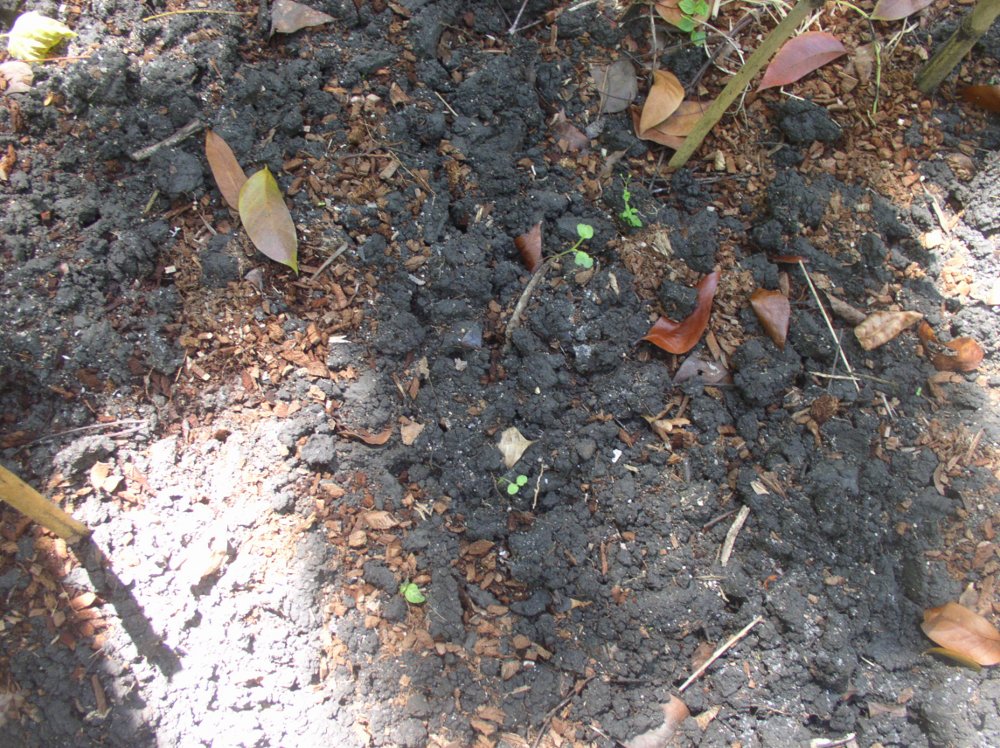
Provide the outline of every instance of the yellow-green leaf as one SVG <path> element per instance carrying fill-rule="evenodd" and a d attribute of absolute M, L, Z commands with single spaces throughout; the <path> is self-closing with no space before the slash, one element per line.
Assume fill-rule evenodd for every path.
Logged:
<path fill-rule="evenodd" d="M 240 217 L 250 239 L 257 249 L 271 259 L 286 265 L 298 273 L 297 254 L 297 238 L 294 224 L 278 185 L 270 171 L 266 167 L 250 177 L 240 189 L 238 203 Z"/>
<path fill-rule="evenodd" d="M 51 49 L 65 39 L 77 35 L 63 23 L 34 11 L 23 13 L 17 18 L 8 35 L 7 44 L 8 50 L 12 58 L 28 61 L 39 61 L 45 59 Z"/>

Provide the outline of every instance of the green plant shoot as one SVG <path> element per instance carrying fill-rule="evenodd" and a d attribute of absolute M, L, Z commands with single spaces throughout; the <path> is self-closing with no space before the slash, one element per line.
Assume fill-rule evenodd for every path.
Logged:
<path fill-rule="evenodd" d="M 400 592 L 409 603 L 416 605 L 422 604 L 427 601 L 425 597 L 417 584 L 407 580 L 400 585 Z"/>
<path fill-rule="evenodd" d="M 624 205 L 624 209 L 619 215 L 622 220 L 630 226 L 637 228 L 641 228 L 643 224 L 636 208 L 630 204 L 632 194 L 628 188 L 629 179 L 626 179 L 622 192 L 622 197 Z"/>
<path fill-rule="evenodd" d="M 528 480 L 527 476 L 522 474 L 517 476 L 514 481 L 512 481 L 505 479 L 501 479 L 501 481 L 506 483 L 506 491 L 508 495 L 515 496 L 523 486 L 527 484 Z"/>

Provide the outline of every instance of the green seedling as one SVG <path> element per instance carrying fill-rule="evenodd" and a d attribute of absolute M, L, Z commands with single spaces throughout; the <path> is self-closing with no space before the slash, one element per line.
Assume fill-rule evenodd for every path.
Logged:
<path fill-rule="evenodd" d="M 522 474 L 517 476 L 513 481 L 503 478 L 499 479 L 499 484 L 506 485 L 506 493 L 511 496 L 517 495 L 521 488 L 527 484 L 529 478 L 525 475 Z"/>
<path fill-rule="evenodd" d="M 710 8 L 706 0 L 680 0 L 677 7 L 684 14 L 677 23 L 677 27 L 683 32 L 689 34 L 691 40 L 695 45 L 704 46 L 706 39 L 706 32 L 700 26 L 710 13 Z"/>
<path fill-rule="evenodd" d="M 576 227 L 579 238 L 573 246 L 568 249 L 553 256 L 553 260 L 569 254 L 574 254 L 574 264 L 588 270 L 593 267 L 594 261 L 592 257 L 585 251 L 580 249 L 580 245 L 585 241 L 593 238 L 594 234 L 593 227 L 587 224 L 579 223 Z"/>
<path fill-rule="evenodd" d="M 400 592 L 406 600 L 408 602 L 415 605 L 419 605 L 425 603 L 426 599 L 418 585 L 408 580 L 401 584 L 400 588 Z"/>
<path fill-rule="evenodd" d="M 628 188 L 629 179 L 626 179 L 622 192 L 622 197 L 624 205 L 624 209 L 619 215 L 622 220 L 630 226 L 634 228 L 641 228 L 643 224 L 636 208 L 630 204 L 632 194 Z"/>

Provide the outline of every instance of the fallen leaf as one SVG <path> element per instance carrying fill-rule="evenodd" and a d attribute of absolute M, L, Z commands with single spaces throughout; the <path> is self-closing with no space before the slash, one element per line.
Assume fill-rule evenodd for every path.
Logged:
<path fill-rule="evenodd" d="M 654 142 L 676 150 L 681 147 L 685 139 L 684 137 L 661 132 L 658 128 L 653 128 L 643 131 L 640 127 L 640 120 L 641 114 L 638 107 L 632 107 L 630 111 L 636 136 L 642 139 Z"/>
<path fill-rule="evenodd" d="M 697 100 L 686 100 L 681 102 L 677 109 L 669 117 L 654 128 L 658 132 L 667 135 L 685 137 L 692 131 L 708 108 L 708 104 Z"/>
<path fill-rule="evenodd" d="M 266 167 L 249 178 L 240 189 L 238 201 L 238 210 L 246 232 L 257 249 L 271 259 L 286 265 L 298 273 L 296 229 L 278 185 L 270 171 Z"/>
<path fill-rule="evenodd" d="M 954 602 L 949 602 L 942 606 L 926 610 L 921 628 L 928 637 L 940 646 L 954 651 L 973 660 L 980 665 L 989 666 L 1000 663 L 1000 632 L 986 619 L 974 612 Z"/>
<path fill-rule="evenodd" d="M 509 469 L 513 467 L 519 460 L 528 447 L 532 445 L 534 441 L 526 439 L 516 427 L 509 427 L 502 432 L 498 447 L 503 456 L 505 466 Z"/>
<path fill-rule="evenodd" d="M 869 43 L 855 47 L 851 60 L 856 75 L 860 83 L 867 83 L 871 80 L 875 62 L 875 50 L 874 43 Z"/>
<path fill-rule="evenodd" d="M 752 295 L 750 300 L 751 306 L 764 330 L 780 349 L 784 349 L 790 322 L 790 304 L 788 300 L 780 291 L 761 289 L 757 289 Z"/>
<path fill-rule="evenodd" d="M 640 117 L 639 130 L 641 134 L 662 123 L 677 110 L 684 98 L 684 89 L 680 82 L 674 74 L 668 71 L 654 70 L 653 75 L 654 81 L 642 109 Z"/>
<path fill-rule="evenodd" d="M 539 222 L 527 232 L 515 238 L 515 245 L 525 266 L 530 272 L 534 272 L 541 262 L 542 254 L 542 243 L 541 232 L 542 222 Z"/>
<path fill-rule="evenodd" d="M 23 93 L 30 90 L 33 80 L 33 72 L 30 65 L 22 61 L 10 60 L 0 64 L 0 77 L 4 82 L 3 92 L 6 94 Z"/>
<path fill-rule="evenodd" d="M 392 434 L 393 428 L 391 424 L 378 433 L 373 434 L 365 430 L 354 430 L 343 428 L 338 430 L 339 434 L 346 437 L 357 439 L 371 446 L 382 446 L 388 441 Z"/>
<path fill-rule="evenodd" d="M 960 95 L 963 100 L 969 103 L 992 112 L 1000 112 L 1000 86 L 996 85 L 975 85 L 965 87 L 960 90 Z"/>
<path fill-rule="evenodd" d="M 715 384 L 726 381 L 729 376 L 729 371 L 724 367 L 714 361 L 703 359 L 696 353 L 692 353 L 681 365 L 672 380 L 675 385 L 696 377 L 700 377 L 704 384 Z"/>
<path fill-rule="evenodd" d="M 855 308 L 846 302 L 827 292 L 826 295 L 832 310 L 836 315 L 852 326 L 856 326 L 863 322 L 866 316 L 863 312 Z"/>
<path fill-rule="evenodd" d="M 638 94 L 638 86 L 635 69 L 631 61 L 626 58 L 622 58 L 609 65 L 590 65 L 590 73 L 600 97 L 599 113 L 613 114 L 623 111 L 628 107 Z"/>
<path fill-rule="evenodd" d="M 854 332 L 861 346 L 866 350 L 872 350 L 895 338 L 904 330 L 923 318 L 922 313 L 909 311 L 882 311 L 871 314 L 862 322 L 854 328 Z"/>
<path fill-rule="evenodd" d="M 767 67 L 757 92 L 773 87 L 785 85 L 796 81 L 818 68 L 847 53 L 846 49 L 840 41 L 830 33 L 819 31 L 811 31 L 792 38 L 784 44 Z"/>
<path fill-rule="evenodd" d="M 982 666 L 973 659 L 955 650 L 943 647 L 933 647 L 925 650 L 924 654 L 928 654 L 937 657 L 945 659 L 964 667 L 977 671 L 981 671 Z"/>
<path fill-rule="evenodd" d="M 678 7 L 679 0 L 657 0 L 654 5 L 655 10 L 663 20 L 673 25 L 678 26 L 681 20 L 685 15 Z"/>
<path fill-rule="evenodd" d="M 7 35 L 7 48 L 12 58 L 31 62 L 45 59 L 51 49 L 66 39 L 77 35 L 63 23 L 34 11 L 30 11 L 22 14 L 17 18 Z"/>
<path fill-rule="evenodd" d="M 905 18 L 927 7 L 932 4 L 935 0 L 879 0 L 876 5 L 870 17 L 872 20 L 887 21 L 893 21 Z"/>
<path fill-rule="evenodd" d="M 585 153 L 589 150 L 590 140 L 587 135 L 574 125 L 567 119 L 564 111 L 560 110 L 555 116 L 551 125 L 556 144 L 562 153 Z"/>
<path fill-rule="evenodd" d="M 661 316 L 643 339 L 670 353 L 679 354 L 686 353 L 695 346 L 706 329 L 711 312 L 714 296 L 717 289 L 720 276 L 719 271 L 714 271 L 702 279 L 696 287 L 697 293 L 697 302 L 694 310 L 684 321 L 676 322 Z"/>
<path fill-rule="evenodd" d="M 232 150 L 222 137 L 208 129 L 206 133 L 205 149 L 207 160 L 216 183 L 226 203 L 232 208 L 238 210 L 240 192 L 247 179 Z"/>
<path fill-rule="evenodd" d="M 379 530 L 386 530 L 395 527 L 399 524 L 388 511 L 380 510 L 366 511 L 362 517 L 368 528 Z"/>
<path fill-rule="evenodd" d="M 660 726 L 634 738 L 625 743 L 626 748 L 667 748 L 672 737 L 682 722 L 690 715 L 690 711 L 682 700 L 672 694 L 669 701 L 661 706 L 664 714 L 664 721 Z"/>
<path fill-rule="evenodd" d="M 400 428 L 401 440 L 405 446 L 411 446 L 416 440 L 425 427 L 425 425 L 405 418 Z"/>
<path fill-rule="evenodd" d="M 334 17 L 292 0 L 275 0 L 271 9 L 271 17 L 272 21 L 271 34 L 277 33 L 290 34 L 307 27 L 312 27 L 337 21 Z"/>
<path fill-rule="evenodd" d="M 0 181 L 8 181 L 10 175 L 17 164 L 17 155 L 12 143 L 8 143 L 7 150 L 0 159 Z"/>
<path fill-rule="evenodd" d="M 918 329 L 918 335 L 928 350 L 932 364 L 938 371 L 961 372 L 967 372 L 975 370 L 984 359 L 984 351 L 978 342 L 970 337 L 962 337 L 954 339 L 948 343 L 944 343 L 939 340 L 931 327 L 926 321 L 922 321 Z M 955 354 L 950 354 L 936 349 L 943 347 L 952 350 Z"/>

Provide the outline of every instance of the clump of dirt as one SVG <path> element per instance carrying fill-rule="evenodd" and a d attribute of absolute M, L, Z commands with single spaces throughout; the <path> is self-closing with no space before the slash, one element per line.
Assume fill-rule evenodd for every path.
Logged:
<path fill-rule="evenodd" d="M 587 64 L 649 49 L 648 19 L 615 21 L 600 5 L 524 4 L 519 33 L 507 34 L 522 2 L 313 2 L 338 22 L 286 36 L 260 33 L 256 3 L 230 3 L 235 14 L 181 14 L 143 22 L 138 5 L 98 3 L 71 18 L 84 59 L 38 68 L 31 92 L 4 97 L 0 146 L 18 157 L 3 191 L 0 353 L 3 460 L 94 529 L 92 541 L 72 549 L 6 509 L 0 531 L 2 742 L 19 745 L 616 745 L 659 725 L 667 699 L 716 646 L 759 616 L 760 622 L 682 695 L 694 715 L 679 730 L 683 745 L 788 745 L 855 734 L 859 744 L 967 745 L 1000 743 L 995 677 L 924 658 L 921 611 L 952 599 L 994 614 L 997 439 L 996 158 L 982 156 L 997 128 L 949 99 L 923 101 L 908 83 L 917 40 L 886 65 L 877 126 L 865 119 L 866 100 L 831 70 L 802 85 L 812 102 L 753 103 L 702 147 L 708 159 L 666 176 L 657 150 L 634 136 L 627 114 L 600 115 Z M 201 149 L 206 126 L 225 138 L 247 171 L 266 165 L 278 178 L 300 232 L 300 276 L 255 254 L 215 188 Z M 943 340 L 971 335 L 986 349 L 983 367 L 967 374 L 936 372 L 912 331 L 867 352 L 843 316 L 846 308 L 919 310 Z M 682 359 L 639 342 L 659 313 L 681 320 L 695 304 L 690 288 L 715 268 L 722 276 L 707 337 L 694 352 L 724 376 L 674 380 Z M 587 223 L 592 270 L 552 259 L 532 282 L 513 241 L 541 220 L 546 256 L 569 248 Z M 755 287 L 785 290 L 793 311 L 783 350 L 763 332 L 747 301 Z M 553 122 L 559 111 L 588 137 L 587 152 L 568 151 Z M 531 444 L 510 464 L 497 443 L 512 426 Z M 659 49 L 679 76 L 696 76 L 702 58 Z M 644 226 L 628 227 L 619 217 L 626 182 Z M 426 601 L 407 601 L 401 585 L 415 584 Z M 996 71 L 996 57 L 985 54 L 975 71 Z"/>

